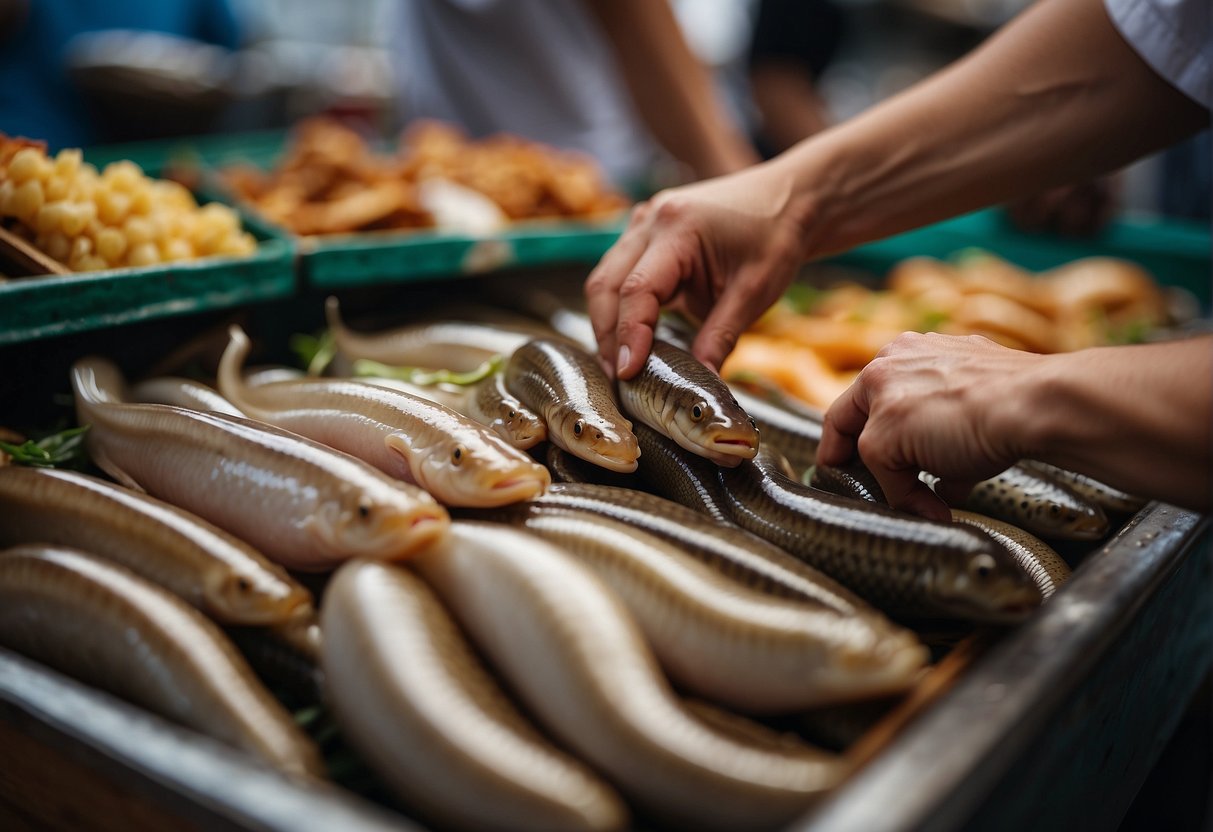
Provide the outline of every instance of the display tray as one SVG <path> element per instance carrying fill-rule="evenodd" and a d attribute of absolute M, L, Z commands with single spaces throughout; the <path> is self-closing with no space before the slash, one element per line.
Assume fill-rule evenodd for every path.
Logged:
<path fill-rule="evenodd" d="M 951 649 L 904 699 L 847 748 L 856 771 L 827 801 L 791 827 L 810 830 L 1112 829 L 1144 778 L 1213 656 L 1213 606 L 1208 520 L 1156 502 L 1146 507 L 1081 564 L 1068 584 L 1024 624 L 1005 632 L 977 631 Z M 0 820 L 43 828 L 97 829 L 208 828 L 275 830 L 341 829 L 347 832 L 419 828 L 405 816 L 331 785 L 286 778 L 242 755 L 5 651 L 0 653 Z"/>
<path fill-rule="evenodd" d="M 0 283 L 0 345 L 11 344 L 121 325 L 137 321 L 234 307 L 293 296 L 296 288 L 294 243 L 255 219 L 242 214 L 243 225 L 258 241 L 257 252 L 242 258 L 211 258 L 154 266 L 52 276 L 20 277 Z"/>

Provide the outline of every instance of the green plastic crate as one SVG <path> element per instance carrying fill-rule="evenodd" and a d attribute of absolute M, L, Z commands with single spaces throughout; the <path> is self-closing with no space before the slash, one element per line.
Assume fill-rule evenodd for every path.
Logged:
<path fill-rule="evenodd" d="M 292 297 L 296 290 L 294 243 L 242 212 L 244 227 L 259 241 L 256 253 L 244 258 L 213 258 L 162 265 L 59 276 L 19 278 L 0 284 L 0 346 L 151 319 L 240 306 L 248 303 Z"/>

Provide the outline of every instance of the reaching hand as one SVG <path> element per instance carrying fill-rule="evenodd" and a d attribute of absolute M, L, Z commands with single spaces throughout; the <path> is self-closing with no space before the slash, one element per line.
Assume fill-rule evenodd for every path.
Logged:
<path fill-rule="evenodd" d="M 588 307 L 604 367 L 621 378 L 630 378 L 642 367 L 652 343 L 653 329 L 662 305 L 674 304 L 704 322 L 692 347 L 693 355 L 717 370 L 743 330 L 782 294 L 803 257 L 800 236 L 802 226 L 794 212 L 791 183 L 768 164 L 739 173 L 661 193 L 636 208 L 628 228 L 591 274 L 586 284 Z"/>
<path fill-rule="evenodd" d="M 1016 400 L 1012 387 L 1025 371 L 1044 359 L 1039 355 L 1007 349 L 979 336 L 959 337 L 906 332 L 882 350 L 827 412 L 816 460 L 829 466 L 845 463 L 856 451 L 881 484 L 890 505 L 939 520 L 951 520 L 944 501 L 960 501 L 977 482 L 1001 472 L 1025 455 L 1012 409 Z M 938 497 L 917 478 L 922 469 L 939 476 Z"/>

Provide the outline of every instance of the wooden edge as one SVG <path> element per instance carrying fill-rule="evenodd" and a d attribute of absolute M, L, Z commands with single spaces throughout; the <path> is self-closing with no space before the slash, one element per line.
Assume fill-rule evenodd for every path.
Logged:
<path fill-rule="evenodd" d="M 27 241 L 8 229 L 0 225 L 0 262 L 12 264 L 20 274 L 10 275 L 16 277 L 46 275 L 62 275 L 72 273 L 65 265 L 47 255 Z"/>
<path fill-rule="evenodd" d="M 844 754 L 852 776 L 876 757 L 921 713 L 942 697 L 973 662 L 985 652 L 995 639 L 995 633 L 990 630 L 977 630 L 963 639 L 939 661 L 928 669 L 910 692 L 856 741 Z"/>

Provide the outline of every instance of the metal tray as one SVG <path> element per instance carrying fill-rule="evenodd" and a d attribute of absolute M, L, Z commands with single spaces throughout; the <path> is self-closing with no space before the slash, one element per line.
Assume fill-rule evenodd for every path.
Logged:
<path fill-rule="evenodd" d="M 824 804 L 791 827 L 808 830 L 1113 829 L 1151 766 L 1213 656 L 1213 591 L 1208 520 L 1157 502 L 1144 509 L 1077 569 L 1071 581 L 1025 624 L 993 641 L 981 635 L 952 650 L 899 705 L 848 751 L 863 767 Z M 291 779 L 262 767 L 258 762 L 7 652 L 0 652 L 0 815 L 43 828 L 210 828 L 276 830 L 338 829 L 352 832 L 417 829 L 411 820 L 334 787 Z"/>

